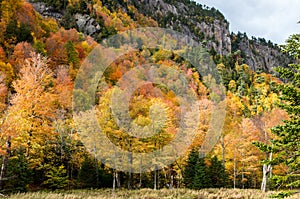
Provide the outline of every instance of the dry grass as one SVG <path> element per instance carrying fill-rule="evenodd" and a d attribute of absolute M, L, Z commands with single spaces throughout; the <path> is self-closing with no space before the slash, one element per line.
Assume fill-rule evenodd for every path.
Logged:
<path fill-rule="evenodd" d="M 113 198 L 118 199 L 155 199 L 159 198 L 170 199 L 174 198 L 183 199 L 248 199 L 261 199 L 270 198 L 270 195 L 277 192 L 273 192 L 263 193 L 259 190 L 252 190 L 230 189 L 206 189 L 200 190 L 178 189 L 163 189 L 155 191 L 151 189 L 131 190 L 120 190 L 113 192 L 108 189 L 102 189 L 98 190 L 79 190 L 47 192 L 21 193 L 12 195 L 7 198 L 12 199 L 97 199 L 109 199 Z M 289 199 L 300 199 L 300 194 L 298 194 L 288 198 Z"/>

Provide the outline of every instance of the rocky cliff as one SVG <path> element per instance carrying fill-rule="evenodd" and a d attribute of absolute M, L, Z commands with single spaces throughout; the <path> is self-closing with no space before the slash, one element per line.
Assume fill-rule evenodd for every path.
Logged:
<path fill-rule="evenodd" d="M 267 42 L 265 39 L 252 37 L 251 39 L 247 37 L 246 33 L 242 34 L 241 33 L 235 34 L 232 33 L 231 38 L 233 51 L 240 51 L 243 59 L 246 64 L 250 66 L 254 70 L 258 70 L 260 69 L 264 71 L 272 72 L 274 67 L 283 66 L 287 65 L 291 60 L 291 58 L 285 54 L 281 52 L 279 45 L 274 44 L 270 41 Z"/>
<path fill-rule="evenodd" d="M 115 1 L 107 0 L 102 0 L 100 3 L 112 12 L 118 11 L 120 9 L 132 17 L 132 20 L 138 20 L 131 12 L 131 6 L 135 7 L 138 12 L 147 17 L 154 19 L 160 27 L 172 29 L 192 37 L 197 41 L 202 42 L 212 54 L 226 56 L 238 51 L 240 52 L 244 62 L 254 70 L 260 69 L 271 72 L 273 67 L 287 64 L 289 60 L 288 56 L 280 52 L 279 47 L 262 39 L 249 38 L 244 34 L 234 34 L 229 32 L 229 22 L 225 19 L 224 15 L 214 8 L 210 8 L 204 5 L 198 4 L 189 0 L 119 0 Z M 58 20 L 65 19 L 66 22 L 61 24 L 68 28 L 74 27 L 85 34 L 90 35 L 96 38 L 101 33 L 102 29 L 101 25 L 98 20 L 94 19 L 93 13 L 87 12 L 79 9 L 78 13 L 70 13 L 65 11 L 68 6 L 60 4 L 60 6 L 55 8 L 45 0 L 41 3 L 35 0 L 34 6 L 36 10 L 44 16 L 49 17 L 53 17 Z M 80 2 L 85 8 L 92 3 L 87 0 L 81 0 Z"/>
<path fill-rule="evenodd" d="M 129 0 L 140 12 L 147 16 L 154 18 L 159 24 L 159 26 L 173 29 L 180 32 L 192 37 L 198 41 L 204 42 L 208 49 L 212 48 L 219 54 L 226 55 L 231 53 L 231 44 L 229 28 L 229 23 L 226 21 L 224 16 L 217 10 L 213 8 L 209 8 L 205 6 L 188 1 L 184 0 L 175 1 L 165 0 L 144 0 L 140 1 L 134 0 Z"/>
<path fill-rule="evenodd" d="M 58 10 L 52 6 L 48 5 L 44 2 L 40 2 L 36 1 L 37 2 L 31 2 L 35 10 L 45 17 L 51 17 L 59 21 L 61 20 L 63 16 L 63 12 L 62 10 Z"/>
<path fill-rule="evenodd" d="M 211 52 L 222 55 L 226 55 L 240 51 L 244 62 L 254 70 L 260 69 L 264 71 L 271 72 L 273 67 L 285 65 L 290 61 L 289 57 L 281 52 L 279 47 L 271 42 L 267 42 L 263 39 L 249 38 L 244 34 L 239 33 L 235 34 L 229 32 L 229 24 L 223 15 L 223 14 L 214 8 L 210 8 L 204 5 L 199 4 L 186 0 L 179 0 L 175 1 L 171 0 L 128 0 L 132 2 L 144 15 L 153 17 L 157 22 L 158 20 L 160 26 L 170 28 L 176 30 L 193 37 L 196 40 L 204 42 L 208 50 Z"/>

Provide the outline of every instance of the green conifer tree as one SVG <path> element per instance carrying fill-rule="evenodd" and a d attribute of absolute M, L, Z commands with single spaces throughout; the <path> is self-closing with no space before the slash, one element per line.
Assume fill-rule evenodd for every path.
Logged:
<path fill-rule="evenodd" d="M 195 167 L 195 174 L 193 182 L 193 184 L 192 188 L 195 189 L 199 189 L 212 187 L 212 184 L 211 179 L 209 173 L 209 169 L 205 163 L 205 159 L 204 157 L 200 157 Z"/>
<path fill-rule="evenodd" d="M 212 185 L 215 189 L 216 188 L 226 187 L 227 178 L 227 174 L 226 173 L 225 168 L 221 161 L 220 162 L 216 156 L 215 156 L 210 160 L 211 164 L 209 168 L 209 173 L 211 180 Z"/>
<path fill-rule="evenodd" d="M 283 47 L 283 51 L 289 54 L 295 58 L 295 63 L 291 64 L 287 67 L 279 67 L 275 69 L 279 76 L 283 81 L 288 83 L 279 85 L 278 89 L 280 93 L 280 98 L 282 102 L 279 106 L 286 111 L 289 115 L 289 120 L 285 121 L 283 125 L 277 126 L 272 129 L 272 132 L 278 137 L 273 141 L 273 145 L 271 148 L 276 155 L 275 159 L 273 159 L 273 163 L 278 164 L 284 163 L 289 169 L 288 172 L 285 176 L 273 176 L 279 185 L 284 185 L 290 188 L 300 188 L 300 66 L 299 62 L 300 54 L 300 34 L 296 34 L 289 37 L 286 43 Z"/>
<path fill-rule="evenodd" d="M 190 153 L 187 160 L 187 164 L 184 170 L 183 175 L 183 181 L 186 187 L 189 188 L 193 188 L 193 184 L 196 171 L 196 165 L 199 159 L 199 155 L 198 151 L 194 148 L 193 148 Z"/>
<path fill-rule="evenodd" d="M 274 174 L 273 179 L 277 186 L 289 188 L 300 188 L 300 66 L 299 62 L 300 54 L 300 34 L 290 36 L 283 47 L 283 51 L 294 57 L 295 63 L 291 64 L 287 67 L 279 67 L 274 70 L 279 74 L 279 78 L 285 83 L 278 85 L 277 88 L 280 94 L 281 104 L 278 105 L 289 114 L 289 120 L 284 121 L 285 124 L 272 128 L 272 133 L 276 135 L 276 137 L 269 146 L 262 143 L 255 143 L 262 151 L 274 154 L 273 159 L 266 162 L 268 164 L 276 165 L 283 164 L 288 167 L 288 172 L 284 175 L 279 176 Z"/>

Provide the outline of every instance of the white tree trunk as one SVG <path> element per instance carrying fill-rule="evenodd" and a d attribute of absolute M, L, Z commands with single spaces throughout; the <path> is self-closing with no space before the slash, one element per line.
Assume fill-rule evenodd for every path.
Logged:
<path fill-rule="evenodd" d="M 114 168 L 113 177 L 113 191 L 115 191 L 116 183 L 116 172 Z"/>
<path fill-rule="evenodd" d="M 263 174 L 261 188 L 262 191 L 265 192 L 267 191 L 267 186 L 268 176 L 269 172 L 271 177 L 272 173 L 271 175 L 272 169 L 272 165 L 268 164 L 270 165 L 264 164 L 263 167 Z M 270 153 L 269 158 L 270 162 L 272 159 L 272 153 Z"/>
<path fill-rule="evenodd" d="M 3 158 L 3 161 L 1 169 L 0 178 L 0 187 L 2 190 L 4 185 L 4 181 L 5 173 L 7 168 L 9 156 L 10 156 L 11 148 L 11 137 L 9 136 L 6 142 L 6 148 L 7 146 L 6 153 Z"/>

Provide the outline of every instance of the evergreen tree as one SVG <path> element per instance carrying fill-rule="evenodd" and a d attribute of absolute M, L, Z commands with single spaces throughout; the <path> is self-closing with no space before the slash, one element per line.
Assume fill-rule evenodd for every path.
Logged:
<path fill-rule="evenodd" d="M 7 180 L 4 187 L 5 192 L 25 192 L 29 188 L 28 184 L 32 183 L 33 179 L 32 171 L 29 167 L 28 162 L 28 160 L 22 150 L 17 150 L 12 154 L 13 158 L 8 162 L 8 167 L 6 176 Z"/>
<path fill-rule="evenodd" d="M 288 187 L 300 188 L 300 66 L 299 62 L 300 54 L 300 34 L 296 34 L 298 35 L 293 35 L 288 39 L 286 44 L 283 48 L 283 50 L 294 57 L 296 61 L 294 64 L 290 64 L 289 67 L 279 67 L 275 70 L 279 75 L 287 84 L 283 84 L 279 85 L 278 89 L 281 93 L 280 98 L 282 102 L 279 106 L 286 111 L 289 115 L 289 121 L 284 121 L 283 125 L 274 127 L 272 131 L 277 137 L 277 139 L 273 141 L 273 145 L 272 149 L 277 156 L 274 160 L 275 164 L 281 163 L 285 164 L 289 168 L 288 172 L 286 176 L 273 176 L 280 184 L 284 184 Z"/>
<path fill-rule="evenodd" d="M 78 181 L 81 187 L 81 188 L 85 188 L 89 187 L 98 188 L 109 187 L 112 183 L 112 175 L 105 172 L 101 164 L 98 163 L 98 160 L 93 159 L 87 156 L 86 156 L 81 166 L 78 176 Z M 99 164 L 98 166 L 96 165 Z"/>
<path fill-rule="evenodd" d="M 211 164 L 209 168 L 209 173 L 211 180 L 212 185 L 214 188 L 218 188 L 225 187 L 226 185 L 227 179 L 227 175 L 225 169 L 225 168 L 221 161 L 218 160 L 216 156 L 215 156 L 210 160 L 211 162 Z"/>
<path fill-rule="evenodd" d="M 85 157 L 85 158 L 81 166 L 81 170 L 80 168 L 78 179 L 80 184 L 82 188 L 91 187 L 97 188 L 99 184 L 99 177 L 97 173 L 95 165 L 95 161 L 88 157 Z"/>
<path fill-rule="evenodd" d="M 195 189 L 207 188 L 212 187 L 212 184 L 211 179 L 209 173 L 209 169 L 205 163 L 205 161 L 204 157 L 200 157 L 202 158 L 199 158 L 197 163 L 195 167 L 195 174 L 193 182 L 193 184 L 192 188 Z"/>
<path fill-rule="evenodd" d="M 68 59 L 68 63 L 70 63 L 68 64 L 73 63 L 73 65 L 78 66 L 79 62 L 79 56 L 74 44 L 72 41 L 68 41 L 65 45 L 65 47 L 67 51 Z"/>
<path fill-rule="evenodd" d="M 293 56 L 296 62 L 286 67 L 279 67 L 275 69 L 279 76 L 286 84 L 280 84 L 277 89 L 280 93 L 281 104 L 278 105 L 289 114 L 289 120 L 284 121 L 285 124 L 272 128 L 272 131 L 277 137 L 273 140 L 271 145 L 268 145 L 260 143 L 256 144 L 262 151 L 276 154 L 274 159 L 267 162 L 270 164 L 285 164 L 288 168 L 288 172 L 283 176 L 272 176 L 277 186 L 293 188 L 300 188 L 300 77 L 300 66 L 299 62 L 300 52 L 300 34 L 296 34 L 291 36 L 287 41 L 286 45 L 283 46 L 283 50 L 290 55 Z"/>
<path fill-rule="evenodd" d="M 198 151 L 194 148 L 193 148 L 190 153 L 188 157 L 187 164 L 183 173 L 183 181 L 184 183 L 187 188 L 193 188 L 194 176 L 195 178 L 196 170 L 196 164 L 198 163 L 199 157 Z"/>
<path fill-rule="evenodd" d="M 58 166 L 52 166 L 48 172 L 47 171 L 46 176 L 47 180 L 45 182 L 44 180 L 44 185 L 45 185 L 53 190 L 58 189 L 63 189 L 67 187 L 69 182 L 66 169 L 64 169 L 66 168 L 62 165 Z"/>

